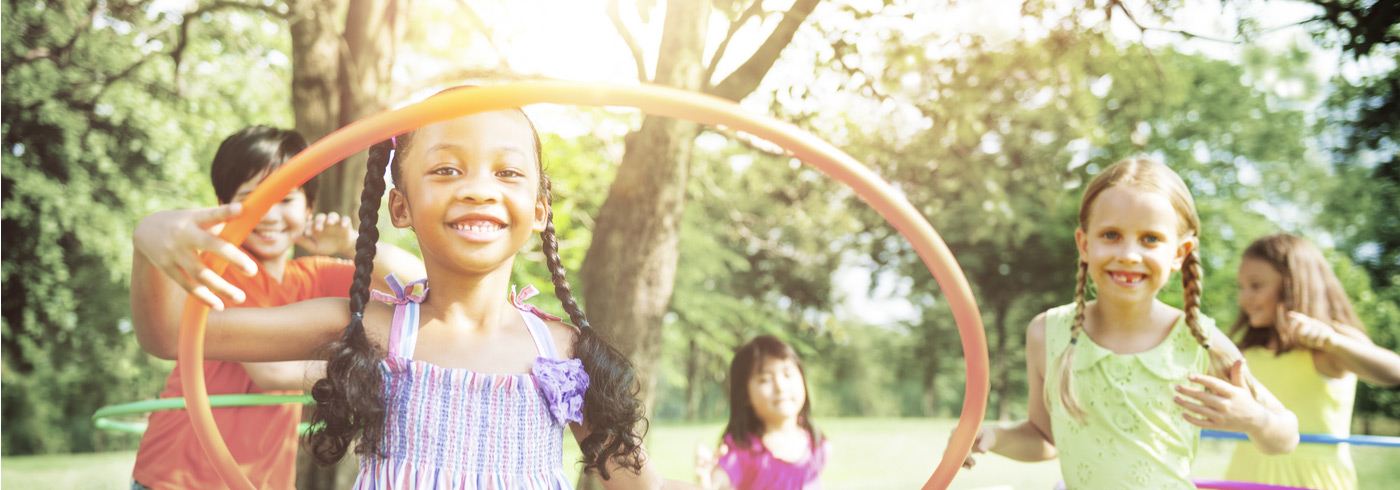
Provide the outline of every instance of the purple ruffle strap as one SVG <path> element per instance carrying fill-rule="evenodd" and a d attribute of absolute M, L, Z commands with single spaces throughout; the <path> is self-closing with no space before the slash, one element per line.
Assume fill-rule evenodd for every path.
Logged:
<path fill-rule="evenodd" d="M 577 359 L 558 360 L 539 356 L 532 367 L 532 372 L 554 420 L 562 427 L 571 421 L 581 423 L 583 419 L 581 410 L 585 393 L 590 383 L 589 375 L 584 369 L 581 361 Z"/>

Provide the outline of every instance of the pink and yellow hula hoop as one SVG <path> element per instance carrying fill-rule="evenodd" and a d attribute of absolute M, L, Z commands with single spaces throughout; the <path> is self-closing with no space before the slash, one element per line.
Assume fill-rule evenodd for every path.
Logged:
<path fill-rule="evenodd" d="M 801 160 L 851 187 L 857 195 L 890 222 L 913 246 L 944 292 L 958 326 L 967 366 L 966 394 L 959 422 L 941 460 L 923 489 L 946 489 L 969 452 L 986 408 L 989 386 L 987 344 L 980 315 L 967 280 L 946 245 L 923 216 L 872 171 L 839 149 L 792 125 L 745 111 L 733 102 L 701 94 L 657 86 L 632 86 L 546 81 L 448 91 L 413 105 L 371 116 L 343 128 L 310 146 L 265 180 L 244 202 L 243 214 L 228 223 L 219 237 L 231 243 L 240 243 L 271 205 L 324 169 L 371 144 L 425 125 L 476 113 L 510 109 L 540 103 L 569 105 L 634 107 L 649 114 L 677 118 L 746 132 L 781 146 Z M 182 367 L 182 385 L 196 436 L 224 481 L 237 490 L 254 490 L 248 478 L 241 473 L 214 425 L 202 369 L 204 336 L 208 307 L 190 298 L 183 312 L 178 354 Z M 221 274 L 228 263 L 211 258 L 211 269 Z"/>

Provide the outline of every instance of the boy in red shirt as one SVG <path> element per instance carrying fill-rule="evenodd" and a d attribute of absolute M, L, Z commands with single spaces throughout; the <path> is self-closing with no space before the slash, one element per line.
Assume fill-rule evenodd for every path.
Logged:
<path fill-rule="evenodd" d="M 267 176 L 308 145 L 297 132 L 258 126 L 243 129 L 222 142 L 211 167 L 211 178 L 221 206 L 215 208 L 165 211 L 149 215 L 135 230 L 131 301 L 137 337 L 145 350 L 164 359 L 175 359 L 176 338 L 159 334 L 167 329 L 145 327 L 167 321 L 183 307 L 184 295 L 165 294 L 181 287 L 215 309 L 223 309 L 225 299 L 244 307 L 272 307 L 320 297 L 347 297 L 355 266 L 350 261 L 324 256 L 334 254 L 353 257 L 357 235 L 348 218 L 333 213 L 311 216 L 317 188 L 312 180 L 273 206 L 243 242 L 241 249 L 218 239 L 210 229 L 241 211 L 239 203 Z M 294 490 L 298 424 L 301 420 L 300 404 L 272 406 L 214 408 L 214 419 L 232 455 L 257 488 Z M 227 488 L 209 462 L 194 435 L 187 413 L 183 409 L 153 412 L 140 445 L 133 474 L 133 490 L 212 489 Z M 324 375 L 324 361 L 249 363 L 206 361 L 203 368 L 209 394 L 273 393 L 296 394 Z M 393 245 L 378 243 L 375 263 L 376 286 L 391 271 L 406 279 L 425 276 L 420 259 Z M 209 250 L 231 262 L 222 278 L 198 262 L 198 250 Z M 178 362 L 159 397 L 183 397 Z M 292 245 L 299 245 L 314 256 L 290 259 Z"/>

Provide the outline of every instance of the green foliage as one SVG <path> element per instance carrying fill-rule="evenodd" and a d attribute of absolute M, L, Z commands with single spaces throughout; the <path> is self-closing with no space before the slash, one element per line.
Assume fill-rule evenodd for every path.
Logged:
<path fill-rule="evenodd" d="M 264 33 L 262 15 L 218 14 L 192 21 L 192 31 L 213 40 L 188 44 L 180 70 L 187 86 L 179 89 L 170 82 L 175 70 L 171 55 L 178 17 L 147 10 L 148 4 L 76 2 L 4 3 L 3 193 L 4 269 L 3 452 L 7 454 L 88 451 L 131 440 L 110 441 L 95 432 L 88 418 L 99 406 L 155 396 L 169 365 L 142 353 L 131 336 L 127 286 L 130 265 L 132 228 L 141 217 L 155 210 L 214 202 L 203 166 L 222 137 L 243 125 L 288 120 L 285 83 L 268 89 L 257 82 L 286 77 L 285 58 L 268 54 L 282 44 Z M 216 80 L 208 76 L 223 71 L 246 73 L 245 78 Z"/>

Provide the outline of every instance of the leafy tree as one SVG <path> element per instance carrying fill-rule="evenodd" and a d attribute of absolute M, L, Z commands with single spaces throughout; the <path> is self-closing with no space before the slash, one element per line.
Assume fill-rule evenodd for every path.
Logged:
<path fill-rule="evenodd" d="M 144 354 L 131 337 L 127 286 L 130 267 L 132 229 L 139 218 L 158 209 L 213 201 L 203 169 L 221 138 L 242 125 L 289 119 L 284 100 L 286 84 L 273 83 L 286 74 L 286 59 L 273 53 L 280 44 L 265 33 L 259 14 L 210 12 L 192 16 L 151 11 L 145 2 L 86 2 L 4 3 L 3 8 L 3 212 L 4 268 L 3 452 L 9 454 L 87 451 L 131 444 L 133 439 L 98 434 L 88 418 L 100 406 L 155 396 L 169 365 Z M 247 74 L 240 80 L 203 79 L 217 70 Z M 203 37 L 182 42 L 181 27 Z M 180 77 L 202 83 L 175 84 Z"/>

